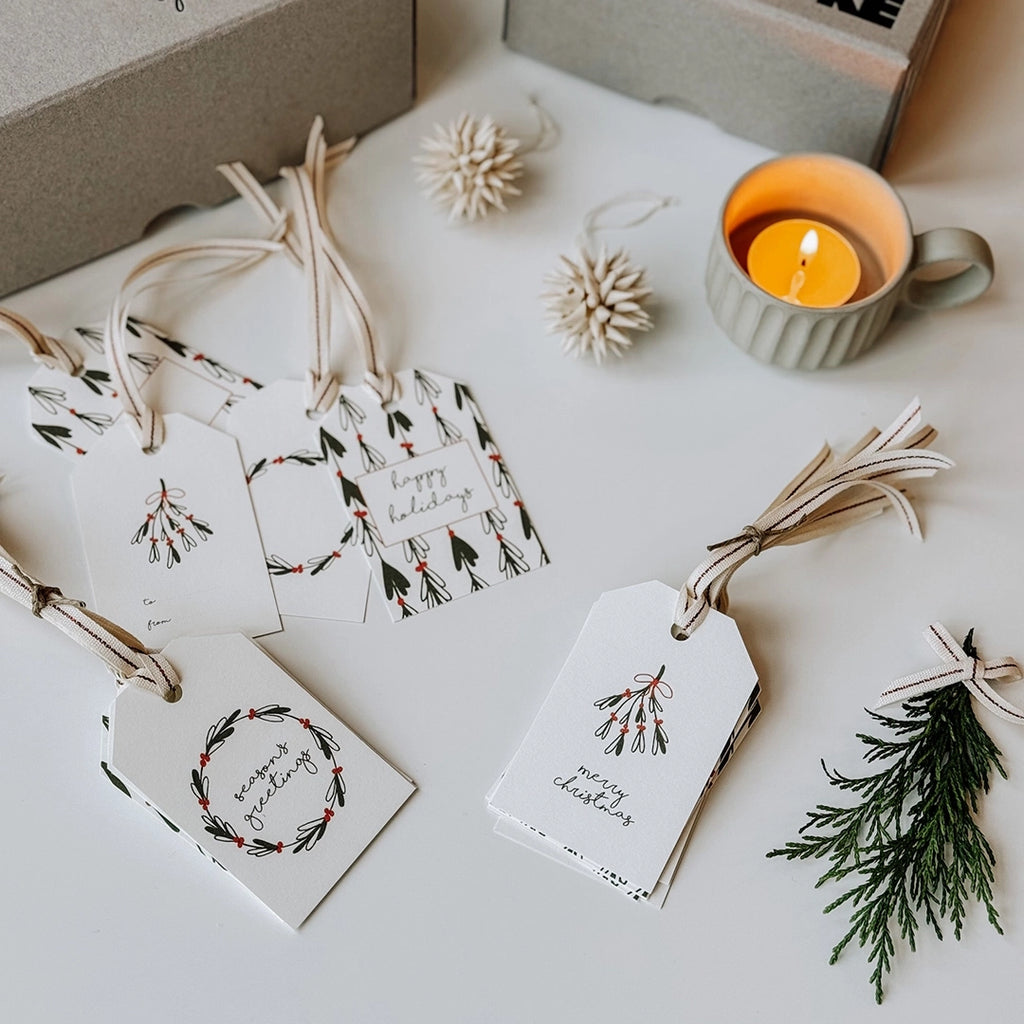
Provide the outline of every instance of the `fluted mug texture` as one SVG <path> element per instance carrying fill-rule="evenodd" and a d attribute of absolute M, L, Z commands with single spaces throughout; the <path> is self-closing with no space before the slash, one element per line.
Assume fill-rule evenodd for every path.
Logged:
<path fill-rule="evenodd" d="M 716 322 L 735 344 L 763 362 L 791 369 L 810 370 L 844 364 L 869 349 L 878 339 L 900 303 L 927 309 L 949 308 L 974 300 L 990 287 L 994 269 L 992 251 L 981 236 L 962 228 L 938 228 L 914 237 L 909 216 L 899 196 L 880 175 L 852 160 L 828 154 L 797 154 L 766 161 L 741 178 L 726 197 L 711 243 L 706 276 L 706 297 Z M 813 308 L 778 298 L 756 285 L 746 272 L 746 252 L 757 232 L 774 221 L 796 216 L 808 217 L 830 225 L 850 239 L 858 253 L 864 271 L 858 288 L 849 302 L 837 307 Z M 936 280 L 919 280 L 918 275 L 925 267 L 945 263 L 955 264 L 953 274 Z"/>

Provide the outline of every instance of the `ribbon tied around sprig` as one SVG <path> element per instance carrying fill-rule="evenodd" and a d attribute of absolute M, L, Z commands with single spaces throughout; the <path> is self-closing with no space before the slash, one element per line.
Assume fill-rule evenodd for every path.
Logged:
<path fill-rule="evenodd" d="M 1024 725 L 1024 711 L 1004 699 L 991 687 L 990 682 L 1015 682 L 1024 679 L 1024 671 L 1015 659 L 1008 657 L 988 661 L 970 655 L 963 649 L 970 644 L 970 638 L 962 647 L 941 623 L 935 621 L 924 631 L 925 638 L 934 651 L 943 659 L 941 665 L 901 677 L 890 684 L 875 703 L 875 710 L 953 685 L 963 684 L 990 712 L 1005 720 Z"/>

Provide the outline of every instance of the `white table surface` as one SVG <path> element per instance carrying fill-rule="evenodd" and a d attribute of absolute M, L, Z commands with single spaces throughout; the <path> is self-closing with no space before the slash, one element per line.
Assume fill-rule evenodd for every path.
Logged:
<path fill-rule="evenodd" d="M 13 1024 L 40 1021 L 771 1021 L 960 1020 L 973 1013 L 1018 1019 L 1024 934 L 1024 731 L 986 717 L 1011 774 L 985 800 L 982 821 L 996 853 L 1003 938 L 972 908 L 962 943 L 922 936 L 917 955 L 899 954 L 884 1006 L 876 1010 L 859 950 L 826 965 L 846 920 L 820 913 L 830 894 L 812 889 L 817 864 L 766 861 L 763 853 L 791 837 L 811 805 L 829 794 L 818 758 L 856 772 L 866 706 L 890 678 L 931 664 L 920 630 L 938 618 L 959 635 L 974 625 L 984 654 L 1024 656 L 1024 402 L 1022 207 L 1024 7 L 1016 0 L 963 0 L 952 11 L 887 168 L 920 230 L 949 223 L 972 227 L 990 239 L 999 268 L 992 292 L 968 308 L 896 323 L 878 348 L 845 369 L 806 375 L 766 368 L 736 349 L 713 325 L 703 297 L 704 254 L 727 186 L 770 153 L 682 112 L 648 107 L 505 51 L 499 0 L 423 0 L 420 6 L 420 98 L 414 111 L 368 136 L 331 186 L 331 217 L 379 319 L 394 365 L 420 364 L 471 382 L 553 558 L 548 569 L 396 626 L 373 593 L 365 626 L 294 620 L 264 645 L 313 692 L 417 781 L 420 790 L 297 934 L 108 784 L 97 767 L 101 717 L 114 691 L 100 663 L 10 601 L 0 605 L 0 824 L 0 1013 Z M 748 523 L 825 438 L 843 444 L 891 418 L 917 394 L 957 469 L 916 487 L 927 539 L 915 544 L 890 515 L 823 542 L 769 552 L 736 576 L 733 608 L 764 686 L 764 715 L 710 799 L 665 908 L 654 911 L 492 835 L 483 795 L 521 740 L 593 601 L 602 591 L 656 577 L 678 586 L 709 544 Z M 542 326 L 541 279 L 576 236 L 585 210 L 611 196 L 640 187 L 680 196 L 682 205 L 621 236 L 657 289 L 656 328 L 626 359 L 601 368 L 564 359 Z M 29 438 L 23 388 L 33 368 L 23 348 L 5 343 L 0 353 L 0 537 L 31 572 L 75 595 L 89 592 L 68 487 L 70 463 Z M 563 129 L 557 148 L 529 156 L 525 193 L 509 215 L 454 228 L 418 194 L 409 160 L 433 123 L 472 108 L 525 135 L 533 128 L 527 96 L 535 92 Z M 176 334 L 266 379 L 303 372 L 303 313 L 298 275 L 278 265 L 219 286 L 196 303 L 183 291 L 155 295 L 143 312 Z M 257 231 L 241 201 L 183 218 L 137 245 L 6 300 L 53 334 L 102 311 L 109 294 L 140 255 L 175 240 Z"/>

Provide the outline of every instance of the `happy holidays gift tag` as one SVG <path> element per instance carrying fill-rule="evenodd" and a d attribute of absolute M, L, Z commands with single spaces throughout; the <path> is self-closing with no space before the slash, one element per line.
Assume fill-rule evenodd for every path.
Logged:
<path fill-rule="evenodd" d="M 203 423 L 220 425 L 233 407 L 260 389 L 260 385 L 200 350 L 168 336 L 163 330 L 131 317 L 126 323 L 127 361 L 147 403 L 160 411 L 182 412 Z M 41 366 L 28 381 L 29 413 L 34 436 L 70 457 L 84 455 L 125 411 L 104 355 L 102 328 L 79 327 L 68 333 L 68 343 L 82 352 L 83 371 L 75 376 Z"/>
<path fill-rule="evenodd" d="M 617 884 L 644 897 L 655 890 L 733 732 L 744 717 L 758 681 L 734 622 L 718 612 L 710 613 L 698 631 L 682 642 L 670 633 L 678 592 L 654 581 L 604 594 L 595 604 L 574 647 L 524 741 L 491 796 L 490 808 L 580 856 L 589 867 L 614 875 Z"/>
<path fill-rule="evenodd" d="M 317 420 L 307 415 L 303 384 L 283 379 L 270 385 L 234 409 L 224 426 L 238 441 L 276 599 L 281 614 L 359 622 L 364 621 L 371 571 L 364 557 L 351 545 L 355 530 L 338 498 L 334 485 L 324 471 L 328 449 Z"/>
<path fill-rule="evenodd" d="M 166 439 L 156 452 L 144 453 L 124 422 L 108 433 L 76 467 L 72 480 L 95 602 L 124 627 L 157 648 L 176 636 L 241 631 L 252 637 L 280 630 L 280 621 L 235 439 L 180 414 L 165 416 Z"/>
<path fill-rule="evenodd" d="M 444 376 L 409 369 L 396 374 L 402 397 L 381 407 L 359 387 L 342 387 L 335 411 L 322 426 L 326 455 L 354 529 L 351 543 L 363 549 L 395 622 L 544 566 L 549 560 L 506 464 L 468 387 Z"/>
<path fill-rule="evenodd" d="M 197 844 L 293 928 L 302 923 L 415 790 L 414 784 L 380 757 L 246 637 L 233 635 L 182 638 L 171 642 L 162 652 L 181 678 L 181 698 L 172 704 L 134 687 L 121 689 L 110 712 L 109 768 L 114 777 Z"/>

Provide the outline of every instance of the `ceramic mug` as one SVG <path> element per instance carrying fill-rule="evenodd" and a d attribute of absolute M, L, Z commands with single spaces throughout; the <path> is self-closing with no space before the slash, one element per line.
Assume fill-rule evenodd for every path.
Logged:
<path fill-rule="evenodd" d="M 876 172 L 850 159 L 828 154 L 797 154 L 776 158 L 754 168 L 738 181 L 724 202 L 711 245 L 706 278 L 707 298 L 716 322 L 737 345 L 760 360 L 788 368 L 811 369 L 835 366 L 853 359 L 873 345 L 900 304 L 935 310 L 961 305 L 982 295 L 991 283 L 994 269 L 992 253 L 986 241 L 974 232 L 959 228 L 939 228 L 914 236 L 907 211 L 895 190 Z M 840 306 L 813 309 L 776 297 L 755 284 L 746 272 L 746 256 L 753 239 L 772 222 L 798 217 L 819 221 L 837 230 L 851 242 L 861 262 L 861 280 L 850 300 Z M 926 268 L 945 262 L 959 265 L 952 275 L 931 280 Z"/>

